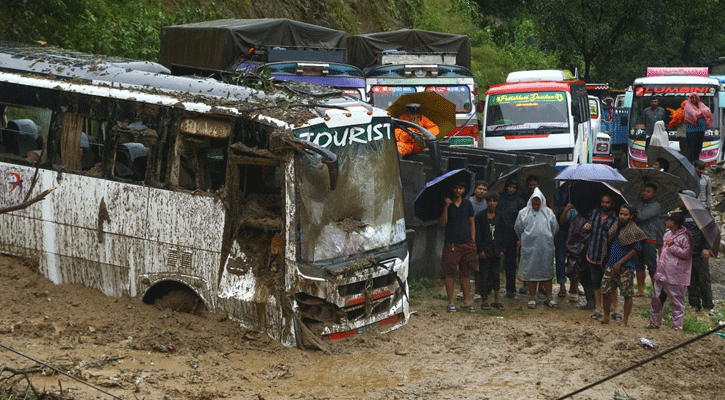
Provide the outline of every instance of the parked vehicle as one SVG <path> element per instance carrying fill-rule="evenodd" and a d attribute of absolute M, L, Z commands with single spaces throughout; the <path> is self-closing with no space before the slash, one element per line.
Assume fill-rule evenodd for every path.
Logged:
<path fill-rule="evenodd" d="M 634 82 L 631 90 L 625 100 L 630 100 L 624 107 L 629 107 L 628 126 L 628 158 L 630 167 L 643 168 L 648 167 L 647 156 L 645 149 L 644 110 L 650 106 L 650 100 L 654 98 L 659 99 L 659 107 L 666 109 L 664 121 L 669 137 L 671 147 L 679 150 L 676 127 L 669 127 L 673 111 L 678 109 L 691 93 L 697 93 L 703 103 L 709 107 L 713 115 L 713 124 L 705 133 L 702 151 L 699 158 L 708 165 L 712 164 L 723 159 L 723 135 L 722 131 L 723 117 L 722 85 L 718 80 L 708 76 L 707 68 L 681 67 L 668 68 L 664 67 L 649 67 L 647 77 L 637 78 Z"/>
<path fill-rule="evenodd" d="M 370 103 L 377 107 L 386 109 L 402 95 L 415 92 L 434 91 L 456 104 L 456 127 L 448 132 L 441 132 L 440 140 L 446 141 L 453 146 L 479 146 L 480 123 L 478 117 L 480 111 L 477 89 L 470 67 L 470 43 L 467 36 L 417 30 L 404 29 L 399 31 L 354 35 L 349 38 L 349 62 L 363 69 L 367 96 Z"/>
<path fill-rule="evenodd" d="M 97 57 L 59 50 L 9 47 L 0 47 L 0 113 L 4 121 L 0 145 L 0 206 L 18 205 L 26 195 L 57 187 L 42 203 L 0 215 L 0 252 L 37 260 L 40 272 L 55 283 L 78 283 L 98 289 L 108 296 L 132 296 L 150 303 L 172 292 L 182 293 L 188 311 L 203 308 L 226 311 L 231 318 L 249 328 L 261 330 L 288 346 L 303 346 L 374 330 L 391 330 L 408 322 L 408 258 L 402 192 L 393 121 L 385 111 L 343 96 L 321 99 L 255 90 L 208 79 L 194 79 L 131 70 L 96 61 Z M 40 159 L 37 182 L 34 177 L 36 167 L 31 158 Z"/>
<path fill-rule="evenodd" d="M 590 146 L 592 152 L 591 159 L 593 163 L 600 163 L 609 165 L 613 165 L 614 159 L 612 156 L 611 141 L 610 132 L 602 130 L 603 122 L 603 108 L 602 103 L 598 97 L 590 95 L 588 97 L 590 115 L 592 136 L 596 139 L 591 147 Z"/>
<path fill-rule="evenodd" d="M 563 167 L 567 165 L 592 162 L 592 148 L 595 144 L 595 137 L 591 127 L 590 108 L 584 81 L 567 79 L 563 71 L 547 70 L 521 71 L 509 73 L 506 83 L 493 86 L 487 90 L 484 113 L 483 148 L 488 149 L 506 151 L 533 151 L 556 156 L 557 167 Z"/>

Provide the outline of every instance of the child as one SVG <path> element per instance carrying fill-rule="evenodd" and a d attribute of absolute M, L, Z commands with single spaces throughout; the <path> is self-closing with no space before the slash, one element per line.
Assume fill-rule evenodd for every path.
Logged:
<path fill-rule="evenodd" d="M 647 329 L 657 329 L 661 326 L 662 318 L 662 312 L 665 301 L 669 296 L 672 310 L 672 328 L 678 331 L 682 330 L 685 311 L 685 296 L 690 280 L 692 261 L 692 235 L 688 229 L 683 226 L 684 220 L 682 213 L 676 212 L 667 216 L 666 225 L 669 230 L 664 236 L 664 241 L 660 256 L 660 260 L 654 278 L 654 286 L 650 312 L 650 323 Z"/>

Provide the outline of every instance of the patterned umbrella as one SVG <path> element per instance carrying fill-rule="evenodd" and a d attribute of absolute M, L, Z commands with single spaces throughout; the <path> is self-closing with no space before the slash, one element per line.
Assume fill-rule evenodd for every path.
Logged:
<path fill-rule="evenodd" d="M 658 189 L 655 199 L 661 206 L 663 214 L 677 208 L 679 204 L 678 192 L 684 189 L 684 182 L 677 176 L 664 172 L 650 168 L 638 169 L 640 168 L 628 168 L 621 171 L 621 174 L 626 178 L 628 182 L 622 186 L 622 193 L 629 202 L 635 202 L 640 199 L 643 188 L 646 183 L 654 183 Z"/>
<path fill-rule="evenodd" d="M 607 165 L 601 164 L 576 164 L 565 167 L 554 179 L 557 180 L 586 180 L 607 182 L 613 184 L 618 184 L 625 183 L 627 180 L 615 169 Z"/>
<path fill-rule="evenodd" d="M 387 109 L 392 117 L 398 117 L 403 114 L 408 103 L 416 103 L 420 104 L 421 114 L 429 119 L 438 126 L 440 131 L 437 139 L 441 139 L 456 127 L 456 107 L 454 103 L 448 100 L 436 92 L 418 92 L 402 95 Z"/>

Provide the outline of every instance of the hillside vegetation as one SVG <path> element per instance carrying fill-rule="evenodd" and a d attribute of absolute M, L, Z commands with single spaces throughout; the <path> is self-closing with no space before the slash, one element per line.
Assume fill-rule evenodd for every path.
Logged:
<path fill-rule="evenodd" d="M 562 0 L 379 0 L 270 0 L 264 1 L 234 0 L 5 0 L 0 3 L 0 39 L 29 43 L 40 41 L 52 45 L 87 52 L 158 61 L 160 31 L 163 26 L 227 18 L 288 18 L 341 30 L 354 34 L 413 28 L 468 35 L 472 44 L 472 68 L 481 90 L 504 80 L 507 73 L 514 70 L 552 68 L 578 71 L 586 80 L 609 82 L 613 87 L 625 88 L 635 77 L 643 75 L 646 66 L 703 66 L 706 58 L 725 56 L 725 32 L 720 28 L 725 16 L 725 5 L 722 0 L 692 0 L 685 4 L 675 0 L 659 0 L 646 8 L 638 0 L 620 0 L 577 2 Z"/>

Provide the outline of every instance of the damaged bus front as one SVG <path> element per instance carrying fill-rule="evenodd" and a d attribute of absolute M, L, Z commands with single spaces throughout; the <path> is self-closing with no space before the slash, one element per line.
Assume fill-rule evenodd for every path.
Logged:
<path fill-rule="evenodd" d="M 283 92 L 264 92 L 209 80 L 186 78 L 120 68 L 91 56 L 57 50 L 4 47 L 0 51 L 0 167 L 2 207 L 13 206 L 52 187 L 58 188 L 40 204 L 0 215 L 0 252 L 37 260 L 40 272 L 55 283 L 77 283 L 96 288 L 108 296 L 130 296 L 167 306 L 170 295 L 187 303 L 179 310 L 223 310 L 246 327 L 259 330 L 289 346 L 322 346 L 320 340 L 345 337 L 373 329 L 391 330 L 408 321 L 407 282 L 408 264 L 399 169 L 391 117 L 386 112 L 346 97 L 311 98 Z"/>

